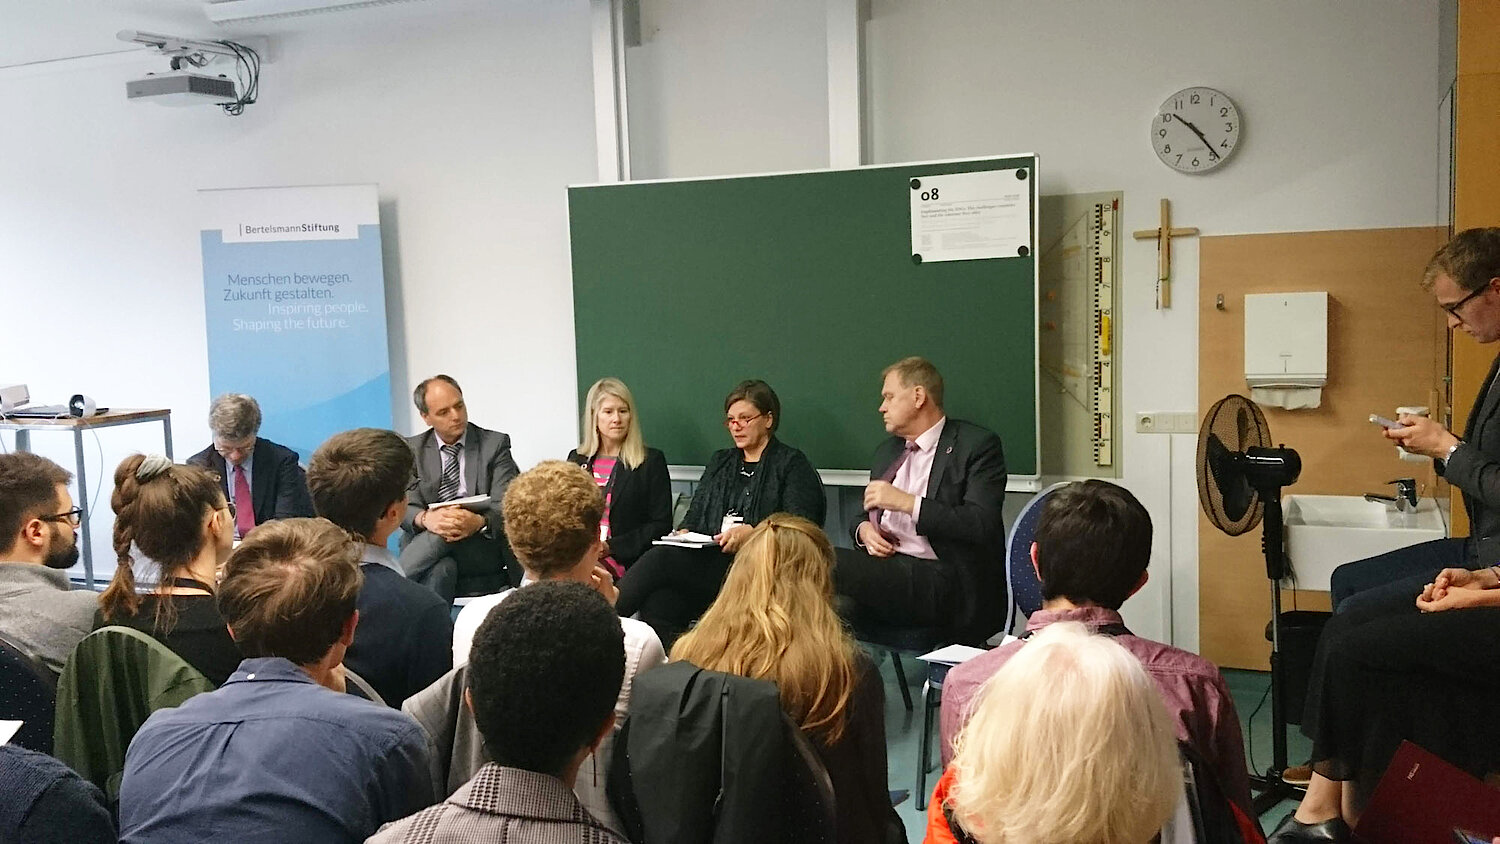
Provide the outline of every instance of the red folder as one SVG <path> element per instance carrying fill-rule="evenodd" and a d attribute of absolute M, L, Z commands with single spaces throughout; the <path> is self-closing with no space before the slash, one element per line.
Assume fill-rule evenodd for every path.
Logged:
<path fill-rule="evenodd" d="M 1408 741 L 1402 743 L 1371 797 L 1353 832 L 1355 840 L 1367 844 L 1455 844 L 1473 839 L 1487 843 L 1500 834 L 1500 792 L 1433 754 Z"/>

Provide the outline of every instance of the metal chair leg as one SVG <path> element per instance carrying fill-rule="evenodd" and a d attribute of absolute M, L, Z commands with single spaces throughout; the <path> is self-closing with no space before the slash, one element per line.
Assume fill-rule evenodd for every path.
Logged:
<path fill-rule="evenodd" d="M 900 654 L 894 650 L 889 650 L 903 700 L 907 712 L 913 711 L 913 704 L 910 693 Z"/>
<path fill-rule="evenodd" d="M 933 708 L 931 704 L 932 683 L 926 680 L 922 692 L 922 700 L 924 712 L 919 740 L 916 788 L 916 808 L 920 811 L 926 811 L 928 801 L 927 776 L 931 763 L 930 738 Z"/>

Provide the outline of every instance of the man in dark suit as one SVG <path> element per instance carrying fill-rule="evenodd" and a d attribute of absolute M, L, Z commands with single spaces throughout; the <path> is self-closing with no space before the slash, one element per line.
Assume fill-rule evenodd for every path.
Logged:
<path fill-rule="evenodd" d="M 1496 575 L 1482 570 L 1500 561 L 1500 440 L 1500 386 L 1496 382 L 1499 357 L 1492 366 L 1467 419 L 1462 439 L 1428 417 L 1401 416 L 1403 427 L 1385 431 L 1385 435 L 1410 452 L 1434 458 L 1437 473 L 1461 490 L 1470 523 L 1470 536 L 1435 540 L 1337 567 L 1330 579 L 1334 610 L 1344 612 L 1352 606 L 1382 603 L 1409 605 L 1443 568 L 1476 571 L 1491 583 Z M 1425 271 L 1423 285 L 1432 291 L 1439 307 L 1446 312 L 1448 328 L 1469 333 L 1479 344 L 1500 341 L 1500 227 L 1461 231 L 1432 257 Z M 1451 600 L 1465 600 L 1469 592 L 1455 591 Z M 1457 575 L 1465 587 L 1474 579 Z"/>
<path fill-rule="evenodd" d="M 401 565 L 411 580 L 430 586 L 438 595 L 451 601 L 458 592 L 460 579 L 465 580 L 465 590 L 482 594 L 520 583 L 505 571 L 502 506 L 505 487 L 520 473 L 511 453 L 509 435 L 469 424 L 462 392 L 454 378 L 438 374 L 421 382 L 414 391 L 414 402 L 429 430 L 407 439 L 416 459 L 416 473 L 407 490 L 408 504 L 402 526 L 408 537 L 401 554 Z M 484 494 L 490 497 L 487 503 L 473 507 L 455 506 L 430 509 L 431 504 Z"/>
<path fill-rule="evenodd" d="M 295 451 L 258 436 L 262 416 L 257 401 L 249 395 L 230 393 L 215 398 L 210 409 L 209 423 L 214 444 L 186 460 L 188 464 L 206 468 L 222 477 L 227 499 L 235 505 L 236 537 L 243 537 L 253 527 L 273 519 L 314 516 L 313 510 L 299 456 Z"/>
<path fill-rule="evenodd" d="M 1005 611 L 1003 505 L 1007 474 L 1001 441 L 996 434 L 970 422 L 947 418 L 942 408 L 943 380 L 934 366 L 921 357 L 906 357 L 883 372 L 881 413 L 890 438 L 877 447 L 863 504 L 867 514 L 852 530 L 857 549 L 838 549 L 834 586 L 855 619 L 904 626 L 949 627 L 958 640 L 977 644 L 1000 629 Z"/>

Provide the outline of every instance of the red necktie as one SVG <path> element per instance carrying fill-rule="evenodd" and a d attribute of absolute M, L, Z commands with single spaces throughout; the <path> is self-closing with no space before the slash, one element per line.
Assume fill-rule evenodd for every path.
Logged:
<path fill-rule="evenodd" d="M 233 495 L 236 513 L 236 527 L 238 535 L 243 538 L 256 524 L 250 487 L 241 465 L 235 465 L 233 469 L 234 480 Z"/>
<path fill-rule="evenodd" d="M 908 442 L 892 463 L 878 479 L 887 482 L 893 482 L 900 469 L 912 453 L 918 450 L 918 446 L 913 442 Z M 884 511 L 879 509 L 871 509 L 868 513 L 869 520 L 883 536 L 885 533 L 880 524 Z"/>

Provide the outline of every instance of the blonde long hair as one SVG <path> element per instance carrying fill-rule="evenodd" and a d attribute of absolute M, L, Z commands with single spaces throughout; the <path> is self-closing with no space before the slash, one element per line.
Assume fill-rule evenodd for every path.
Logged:
<path fill-rule="evenodd" d="M 586 395 L 581 423 L 582 439 L 577 452 L 584 457 L 593 457 L 598 451 L 602 443 L 597 428 L 597 413 L 605 397 L 612 396 L 624 402 L 629 410 L 629 421 L 626 436 L 621 446 L 620 459 L 632 470 L 638 468 L 646 458 L 646 449 L 635 401 L 628 387 L 618 378 L 606 377 L 598 380 L 591 386 Z"/>
<path fill-rule="evenodd" d="M 778 686 L 782 707 L 803 730 L 830 746 L 843 736 L 855 681 L 855 644 L 845 630 L 832 604 L 834 551 L 825 534 L 809 520 L 779 512 L 761 522 L 739 550 L 717 598 L 694 629 L 683 635 L 672 648 L 672 661 L 687 661 L 701 668 L 772 681 Z"/>
<path fill-rule="evenodd" d="M 1145 844 L 1153 839 L 1172 812 L 1185 787 L 1174 731 L 1156 686 L 1137 659 L 1111 638 L 1089 634 L 1080 623 L 1053 623 L 1030 640 L 983 685 L 972 706 L 972 716 L 958 738 L 949 803 L 962 827 L 983 844 Z"/>

